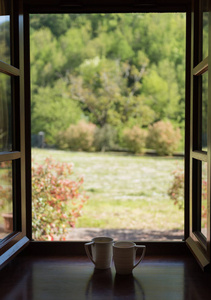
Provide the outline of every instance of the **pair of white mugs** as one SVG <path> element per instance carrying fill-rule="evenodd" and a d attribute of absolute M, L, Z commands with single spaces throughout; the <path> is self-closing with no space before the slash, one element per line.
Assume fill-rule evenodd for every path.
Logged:
<path fill-rule="evenodd" d="M 115 268 L 117 274 L 131 274 L 134 268 L 141 262 L 144 257 L 146 249 L 146 245 L 136 245 L 135 243 L 128 241 L 120 241 L 114 242 L 112 238 L 108 237 L 97 237 L 93 238 L 91 242 L 85 244 L 85 249 L 87 255 L 94 264 L 96 269 L 107 269 L 111 267 L 112 257 L 113 257 Z M 138 248 L 142 248 L 142 253 L 140 258 L 136 263 L 136 252 Z M 91 246 L 91 252 L 90 254 L 89 246 Z"/>

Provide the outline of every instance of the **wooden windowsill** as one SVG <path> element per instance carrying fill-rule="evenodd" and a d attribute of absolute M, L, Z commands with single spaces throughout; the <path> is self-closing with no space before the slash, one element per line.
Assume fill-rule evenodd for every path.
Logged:
<path fill-rule="evenodd" d="M 151 255 L 147 254 L 142 262 L 133 270 L 133 274 L 128 276 L 121 275 L 117 275 L 113 263 L 110 269 L 104 270 L 96 270 L 90 260 L 84 255 L 62 255 L 58 256 L 57 253 L 43 256 L 43 253 L 36 254 L 31 251 L 36 244 L 32 243 L 28 248 L 28 252 L 25 250 L 20 254 L 3 269 L 0 274 L 1 290 L 1 300 L 11 299 L 44 300 L 56 300 L 60 299 L 64 300 L 75 299 L 85 300 L 92 299 L 114 299 L 118 300 L 127 299 L 167 300 L 172 299 L 178 299 L 182 300 L 191 299 L 203 300 L 210 299 L 211 289 L 210 283 L 211 277 L 211 273 L 203 273 L 194 258 L 190 253 L 174 255 Z M 42 242 L 39 249 L 43 249 Z"/>
<path fill-rule="evenodd" d="M 48 241 L 50 242 L 42 241 L 32 241 L 26 248 L 23 253 L 23 255 L 43 255 L 47 256 L 56 255 L 60 256 L 60 255 L 64 256 L 75 255 L 85 255 L 85 250 L 84 245 L 85 241 L 83 242 L 71 242 L 65 241 L 61 242 L 57 241 Z M 189 255 L 190 252 L 186 245 L 185 241 L 177 242 L 170 242 L 172 241 L 166 242 L 155 242 L 136 242 L 136 244 L 146 245 L 146 253 L 149 255 L 173 255 L 178 256 L 185 255 Z"/>

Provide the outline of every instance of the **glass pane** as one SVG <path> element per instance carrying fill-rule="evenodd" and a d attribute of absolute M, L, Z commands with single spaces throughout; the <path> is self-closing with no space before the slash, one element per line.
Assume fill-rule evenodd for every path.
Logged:
<path fill-rule="evenodd" d="M 12 128 L 11 109 L 11 80 L 10 76 L 0 73 L 0 151 L 11 151 L 12 149 Z"/>
<path fill-rule="evenodd" d="M 202 165 L 202 169 L 201 194 L 201 231 L 203 235 L 207 238 L 207 163 L 203 162 Z"/>
<path fill-rule="evenodd" d="M 12 181 L 12 163 L 11 161 L 7 161 L 5 162 L 1 162 L 0 165 L 0 239 L 4 238 L 7 234 L 13 231 L 13 208 Z"/>
<path fill-rule="evenodd" d="M 207 151 L 207 125 L 208 117 L 207 113 L 208 103 L 208 72 L 205 72 L 202 76 L 202 149 L 203 151 Z"/>
<path fill-rule="evenodd" d="M 0 60 L 1 60 L 9 64 L 11 63 L 10 52 L 10 16 L 9 14 L 10 10 L 8 6 L 9 6 L 10 1 L 8 1 L 0 0 L 0 46 L 1 44 L 0 51 Z"/>
<path fill-rule="evenodd" d="M 207 57 L 208 55 L 208 37 L 209 21 L 209 17 L 208 19 L 209 14 L 208 9 L 208 5 L 209 1 L 208 0 L 204 0 L 203 2 L 202 0 L 202 9 L 203 13 L 202 17 L 203 33 L 203 40 L 202 44 L 203 52 L 203 59 Z"/>

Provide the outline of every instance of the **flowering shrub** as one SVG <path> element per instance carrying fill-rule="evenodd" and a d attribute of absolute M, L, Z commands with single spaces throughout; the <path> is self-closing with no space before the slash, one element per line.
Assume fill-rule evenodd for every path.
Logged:
<path fill-rule="evenodd" d="M 147 135 L 146 131 L 137 126 L 133 126 L 132 128 L 128 128 L 123 131 L 123 140 L 127 148 L 134 153 L 143 153 L 144 147 L 145 149 L 146 135 Z"/>
<path fill-rule="evenodd" d="M 91 123 L 87 123 L 84 121 L 80 121 L 79 123 L 75 125 L 73 124 L 64 132 L 61 134 L 59 140 L 58 145 L 59 147 L 64 149 L 65 148 L 77 151 L 91 151 L 93 147 L 94 137 L 96 126 L 96 125 Z"/>
<path fill-rule="evenodd" d="M 173 180 L 172 184 L 168 191 L 168 194 L 172 200 L 173 200 L 175 205 L 178 205 L 179 209 L 184 209 L 184 174 L 183 170 L 179 169 L 173 172 L 174 177 Z M 202 180 L 202 200 L 201 198 L 202 204 L 202 213 L 201 211 L 202 225 L 203 227 L 207 227 L 207 209 L 206 205 L 207 199 L 207 181 L 203 179 Z"/>
<path fill-rule="evenodd" d="M 0 185 L 0 208 L 3 209 L 8 212 L 12 212 L 12 172 L 11 163 L 10 161 L 0 162 L 0 171 L 1 169 L 0 177 L 0 181 L 2 185 Z"/>
<path fill-rule="evenodd" d="M 202 223 L 202 228 L 207 228 L 207 181 L 205 177 L 204 178 L 204 174 L 206 176 L 203 171 L 204 171 L 202 168 L 202 210 L 201 215 L 202 221 L 201 219 Z M 205 169 L 207 167 L 206 163 L 205 165 Z"/>
<path fill-rule="evenodd" d="M 184 207 L 184 172 L 180 169 L 176 170 L 173 173 L 174 176 L 172 184 L 168 191 L 168 194 L 172 200 L 173 200 L 175 205 L 178 205 L 180 209 L 183 209 Z"/>
<path fill-rule="evenodd" d="M 71 180 L 70 177 L 73 172 L 73 166 L 72 164 L 56 162 L 47 158 L 43 164 L 39 165 L 33 165 L 32 170 L 32 228 L 33 238 L 37 240 L 54 240 L 55 236 L 59 237 L 60 240 L 65 240 L 65 236 L 66 228 L 70 227 L 74 227 L 77 219 L 80 216 L 83 206 L 87 200 L 87 197 L 83 191 L 82 184 L 83 186 L 83 179 L 82 177 L 77 180 Z"/>
<path fill-rule="evenodd" d="M 2 187 L 4 186 L 0 185 L 0 206 L 2 209 L 6 209 L 8 213 L 9 212 L 12 212 L 11 204 L 12 200 L 12 187 L 10 186 Z"/>
<path fill-rule="evenodd" d="M 153 124 L 154 125 L 149 126 L 147 142 L 148 147 L 154 149 L 158 154 L 159 155 L 172 155 L 177 149 L 181 138 L 180 129 L 178 128 L 174 129 L 172 124 L 168 120 L 167 122 L 161 121 L 159 121 Z"/>

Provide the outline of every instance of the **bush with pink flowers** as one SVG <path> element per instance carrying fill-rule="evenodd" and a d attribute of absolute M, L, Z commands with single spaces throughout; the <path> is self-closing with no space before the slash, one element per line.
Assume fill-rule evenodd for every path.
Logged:
<path fill-rule="evenodd" d="M 173 200 L 175 205 L 177 205 L 180 209 L 184 209 L 184 172 L 182 169 L 178 169 L 173 172 L 173 180 L 171 185 L 168 191 L 168 195 L 169 195 L 171 200 Z M 201 214 L 202 222 L 202 226 L 207 228 L 207 180 L 203 178 L 202 178 L 202 183 L 201 190 L 202 188 L 201 195 L 202 195 L 201 199 L 202 205 L 201 203 L 202 210 Z"/>
<path fill-rule="evenodd" d="M 83 190 L 83 176 L 77 179 L 72 179 L 73 171 L 73 166 L 72 164 L 56 162 L 47 158 L 43 164 L 33 165 L 32 170 L 32 232 L 34 240 L 52 240 L 56 239 L 65 240 L 67 228 L 74 227 L 77 219 L 81 214 L 82 209 L 87 200 L 87 196 Z"/>

